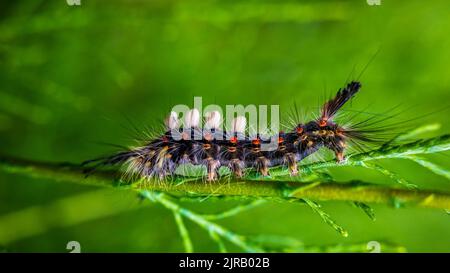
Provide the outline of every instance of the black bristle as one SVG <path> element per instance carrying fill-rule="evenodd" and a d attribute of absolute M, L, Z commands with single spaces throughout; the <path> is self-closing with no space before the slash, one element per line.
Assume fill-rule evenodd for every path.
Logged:
<path fill-rule="evenodd" d="M 327 120 L 331 119 L 335 116 L 339 109 L 341 109 L 347 101 L 351 99 L 360 89 L 361 87 L 361 83 L 356 81 L 352 81 L 343 89 L 339 89 L 339 90 L 334 98 L 325 103 L 325 104 L 322 110 L 322 118 Z"/>

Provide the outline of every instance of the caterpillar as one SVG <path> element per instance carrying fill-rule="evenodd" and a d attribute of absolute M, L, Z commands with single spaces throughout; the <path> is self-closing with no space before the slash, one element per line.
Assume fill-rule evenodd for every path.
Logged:
<path fill-rule="evenodd" d="M 176 112 L 171 112 L 165 120 L 166 131 L 159 137 L 149 140 L 142 146 L 125 150 L 109 156 L 87 161 L 82 164 L 87 165 L 95 164 L 92 169 L 102 166 L 111 165 L 120 165 L 125 167 L 125 174 L 133 177 L 162 179 L 173 176 L 177 167 L 183 164 L 201 165 L 206 167 L 206 181 L 214 181 L 219 179 L 219 167 L 226 166 L 234 176 L 238 178 L 242 177 L 249 168 L 263 176 L 270 176 L 270 167 L 277 166 L 284 166 L 288 168 L 290 175 L 295 176 L 299 174 L 298 163 L 323 147 L 332 151 L 338 164 L 345 160 L 345 152 L 349 141 L 358 141 L 367 142 L 372 140 L 369 135 L 372 131 L 350 126 L 339 125 L 335 118 L 342 107 L 360 91 L 361 83 L 357 81 L 352 81 L 343 88 L 339 89 L 336 95 L 324 103 L 317 118 L 305 123 L 299 123 L 287 132 L 281 131 L 276 135 L 277 147 L 273 150 L 267 150 L 261 149 L 262 145 L 267 144 L 269 140 L 260 134 L 250 137 L 244 134 L 246 127 L 246 119 L 243 115 L 235 117 L 231 123 L 233 128 L 229 131 L 220 129 L 222 118 L 218 111 L 213 111 L 205 114 L 204 128 L 200 128 L 200 112 L 196 109 L 190 109 L 184 116 L 184 125 L 180 126 L 181 122 Z"/>

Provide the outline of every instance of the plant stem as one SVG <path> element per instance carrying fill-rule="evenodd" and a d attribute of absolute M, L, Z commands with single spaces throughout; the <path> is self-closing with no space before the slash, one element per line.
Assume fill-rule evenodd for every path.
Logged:
<path fill-rule="evenodd" d="M 6 172 L 23 174 L 39 178 L 45 178 L 57 181 L 72 182 L 89 185 L 114 187 L 142 192 L 144 190 L 156 191 L 197 197 L 220 196 L 231 197 L 268 199 L 282 201 L 296 201 L 306 198 L 318 201 L 348 201 L 392 205 L 413 206 L 443 209 L 450 209 L 450 193 L 427 190 L 407 189 L 401 189 L 384 186 L 371 185 L 363 182 L 341 183 L 308 183 L 273 181 L 256 181 L 242 180 L 230 182 L 219 181 L 212 183 L 207 183 L 200 181 L 194 181 L 177 184 L 169 181 L 163 183 L 154 181 L 146 180 L 131 184 L 127 184 L 120 180 L 116 172 L 108 171 L 98 171 L 86 177 L 81 167 L 69 164 L 56 164 L 6 158 L 0 158 L 0 168 Z"/>
<path fill-rule="evenodd" d="M 191 220 L 209 232 L 219 235 L 248 252 L 264 252 L 264 250 L 253 244 L 248 242 L 245 237 L 232 232 L 217 224 L 209 221 L 205 219 L 200 215 L 184 208 L 179 206 L 179 205 L 171 200 L 168 196 L 163 193 L 144 190 L 141 193 L 143 196 L 153 201 L 157 201 L 158 202 L 168 209 Z"/>
<path fill-rule="evenodd" d="M 180 235 L 182 239 L 184 248 L 186 253 L 193 253 L 193 245 L 188 231 L 185 225 L 181 215 L 179 212 L 175 211 L 173 211 L 175 221 L 178 227 Z"/>

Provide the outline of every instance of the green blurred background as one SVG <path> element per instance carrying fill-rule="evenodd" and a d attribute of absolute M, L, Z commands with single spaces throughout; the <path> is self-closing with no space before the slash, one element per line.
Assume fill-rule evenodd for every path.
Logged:
<path fill-rule="evenodd" d="M 334 93 L 351 74 L 358 75 L 375 53 L 380 51 L 361 78 L 363 90 L 352 103 L 352 109 L 382 112 L 396 105 L 414 109 L 399 117 L 407 119 L 409 114 L 422 115 L 449 106 L 450 25 L 448 1 L 382 1 L 380 6 L 370 6 L 364 1 L 124 1 L 81 0 L 81 6 L 69 6 L 65 0 L 31 1 L 3 1 L 0 5 L 0 154 L 29 159 L 57 162 L 79 162 L 115 150 L 100 143 L 133 144 L 133 133 L 128 119 L 141 128 L 159 126 L 162 119 L 173 104 L 192 104 L 194 96 L 203 96 L 203 104 L 279 104 L 282 114 L 288 112 L 295 100 L 305 112 L 316 111 L 324 95 Z M 67 241 L 80 241 L 83 252 L 183 252 L 183 247 L 171 212 L 156 204 L 140 203 L 134 194 L 0 173 L 0 216 L 7 225 L 0 228 L 4 238 L 15 238 L 0 243 L 0 250 L 11 252 L 65 252 Z M 322 205 L 351 235 L 344 239 L 308 208 L 302 205 L 270 203 L 219 223 L 241 234 L 267 234 L 288 235 L 314 246 L 360 243 L 374 240 L 394 242 L 413 252 L 427 251 L 450 252 L 450 220 L 444 211 L 411 208 L 395 209 L 384 206 L 373 206 L 378 219 L 373 223 L 362 211 L 343 203 L 329 202 Z M 449 190 L 448 181 L 410 162 L 393 160 L 380 162 L 423 188 Z M 341 180 L 360 178 L 377 183 L 393 183 L 377 173 L 353 168 L 330 170 Z M 205 231 L 188 222 L 196 251 L 213 252 L 218 250 Z M 234 206 L 233 202 L 206 202 L 184 205 L 198 212 L 215 212 Z M 448 111 L 422 118 L 418 123 L 440 122 L 443 128 L 434 134 L 449 133 Z M 438 164 L 450 168 L 448 154 L 429 156 Z"/>

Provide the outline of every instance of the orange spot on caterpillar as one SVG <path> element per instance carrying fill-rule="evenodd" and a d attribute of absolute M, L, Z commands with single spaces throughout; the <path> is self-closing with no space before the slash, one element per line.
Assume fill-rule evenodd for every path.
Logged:
<path fill-rule="evenodd" d="M 341 136 L 343 136 L 345 132 L 342 128 L 338 128 L 337 130 L 336 128 L 336 135 Z"/>
<path fill-rule="evenodd" d="M 255 145 L 260 145 L 260 141 L 257 137 L 257 139 L 252 140 L 252 144 Z"/>
<path fill-rule="evenodd" d="M 232 144 L 236 144 L 237 142 L 237 137 L 232 137 L 231 136 L 230 141 Z"/>
<path fill-rule="evenodd" d="M 278 143 L 283 143 L 284 142 L 284 138 L 280 137 L 278 139 Z"/>
<path fill-rule="evenodd" d="M 323 127 L 327 125 L 327 120 L 325 119 L 321 119 L 318 124 L 319 124 L 320 127 Z"/>
<path fill-rule="evenodd" d="M 303 128 L 301 127 L 297 127 L 296 130 L 297 134 L 302 134 L 303 132 Z"/>

